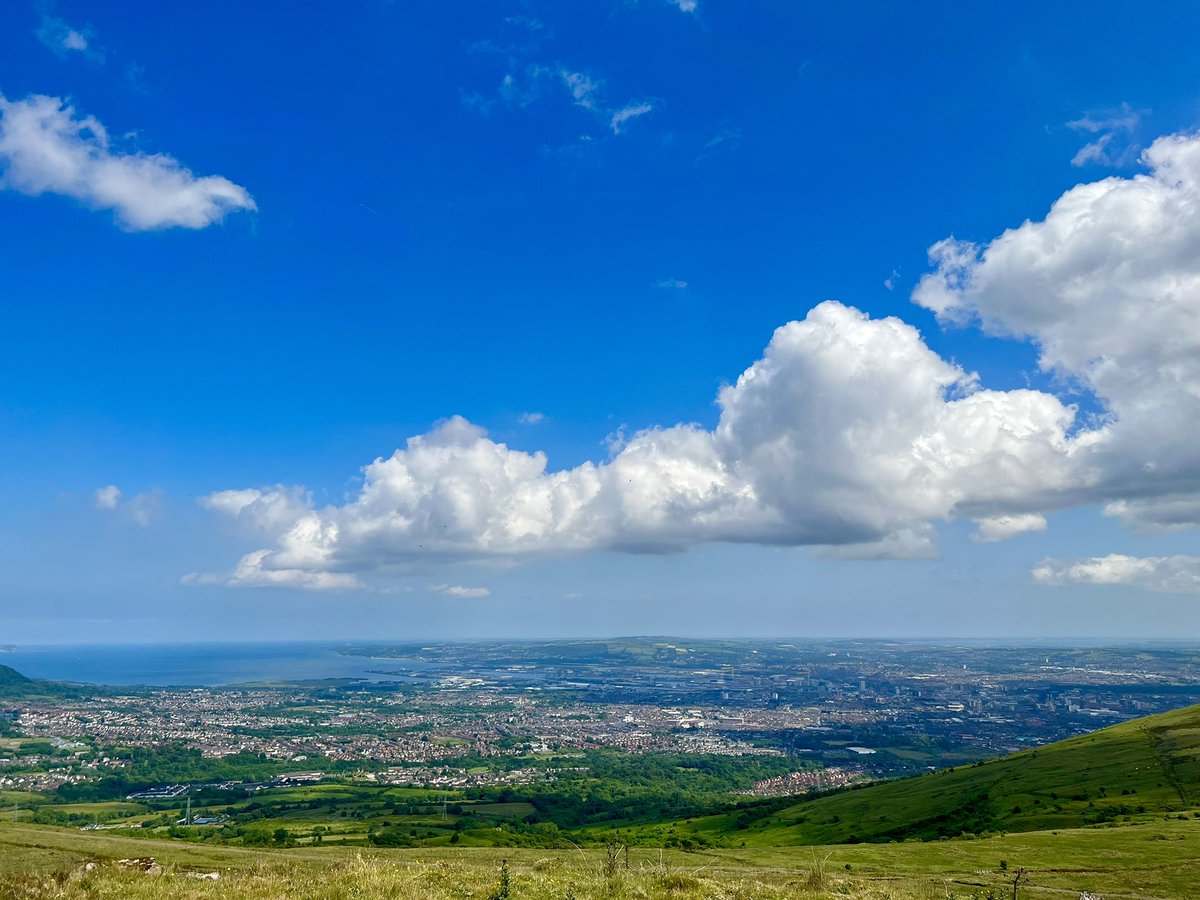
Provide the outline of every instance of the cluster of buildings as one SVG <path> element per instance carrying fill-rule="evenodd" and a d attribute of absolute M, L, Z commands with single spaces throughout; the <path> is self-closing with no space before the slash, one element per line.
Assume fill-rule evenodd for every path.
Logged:
<path fill-rule="evenodd" d="M 664 752 L 736 756 L 795 756 L 804 771 L 755 786 L 762 794 L 837 785 L 836 779 L 900 774 L 986 757 L 1092 730 L 1102 724 L 1200 701 L 1200 673 L 1189 655 L 1171 652 L 945 647 L 857 642 L 850 644 L 702 643 L 635 647 L 627 658 L 600 647 L 593 657 L 559 645 L 452 645 L 421 649 L 437 666 L 420 685 L 399 670 L 396 682 L 340 689 L 270 688 L 154 690 L 21 704 L 10 714 L 24 737 L 57 741 L 52 755 L 0 759 L 0 787 L 40 791 L 116 770 L 126 764 L 112 748 L 184 744 L 211 758 L 246 752 L 317 769 L 348 762 L 386 781 L 450 786 L 523 783 L 522 778 L 550 778 L 543 764 L 510 771 L 512 764 L 462 766 L 463 758 L 559 758 L 602 747 L 631 753 Z M 830 783 L 815 781 L 810 769 L 823 768 Z M 520 657 L 540 652 L 547 658 L 532 662 Z"/>

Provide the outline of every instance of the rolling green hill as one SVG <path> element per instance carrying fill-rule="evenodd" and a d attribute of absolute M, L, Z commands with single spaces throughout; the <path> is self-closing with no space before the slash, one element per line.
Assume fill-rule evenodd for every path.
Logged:
<path fill-rule="evenodd" d="M 0 690 L 17 689 L 32 684 L 32 680 L 23 675 L 19 672 L 11 667 L 4 665 L 0 665 Z"/>
<path fill-rule="evenodd" d="M 29 678 L 8 665 L 0 665 L 0 702 L 11 700 L 50 697 L 79 696 L 80 688 L 63 683 Z"/>
<path fill-rule="evenodd" d="M 685 828 L 699 833 L 738 834 L 750 846 L 845 843 L 937 838 L 1001 832 L 1023 832 L 1141 820 L 1148 816 L 1177 815 L 1200 806 L 1200 705 L 1128 722 L 1054 744 L 989 761 L 915 777 L 870 785 L 804 801 L 780 810 L 763 806 L 692 821 Z"/>

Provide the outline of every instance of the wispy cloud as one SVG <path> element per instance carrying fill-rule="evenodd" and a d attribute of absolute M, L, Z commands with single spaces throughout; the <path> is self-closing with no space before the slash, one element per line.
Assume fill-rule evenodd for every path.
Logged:
<path fill-rule="evenodd" d="M 536 102 L 551 101 L 565 89 L 572 105 L 589 112 L 597 122 L 603 122 L 614 136 L 622 134 L 631 121 L 655 111 L 659 103 L 648 99 L 632 100 L 618 106 L 605 97 L 607 85 L 602 77 L 562 61 L 553 61 L 544 46 L 553 41 L 553 34 L 541 20 L 518 16 L 505 18 L 506 34 L 495 39 L 489 38 L 472 42 L 466 48 L 469 54 L 496 56 L 505 64 L 498 85 L 493 88 L 460 88 L 459 95 L 463 106 L 487 116 L 499 106 L 524 110 Z M 545 153 L 575 155 L 594 140 L 590 135 L 564 146 L 546 148 Z"/>
<path fill-rule="evenodd" d="M 651 113 L 654 109 L 653 104 L 647 101 L 640 101 L 628 104 L 612 113 L 609 124 L 613 134 L 621 134 L 626 124 L 632 120 Z"/>
<path fill-rule="evenodd" d="M 459 585 L 437 584 L 429 587 L 431 592 L 458 599 L 482 599 L 491 596 L 491 591 L 485 587 L 468 587 Z"/>
<path fill-rule="evenodd" d="M 257 209 L 248 191 L 222 176 L 197 176 L 170 155 L 115 150 L 104 126 L 93 116 L 80 116 L 64 99 L 35 95 L 13 102 L 0 95 L 0 186 L 33 196 L 50 193 L 70 197 L 93 209 L 112 210 L 119 224 L 133 232 L 179 227 L 197 229 L 222 221 L 231 211 Z"/>
<path fill-rule="evenodd" d="M 601 83 L 584 73 L 560 68 L 560 77 L 572 96 L 574 103 L 583 108 L 591 110 L 596 108 L 596 96 L 600 89 Z"/>
<path fill-rule="evenodd" d="M 684 280 L 675 278 L 668 278 L 657 281 L 655 286 L 660 289 L 681 290 L 688 288 L 688 282 Z"/>
<path fill-rule="evenodd" d="M 113 483 L 94 490 L 92 497 L 94 508 L 105 511 L 117 513 L 143 527 L 147 526 L 160 515 L 164 506 L 162 492 L 157 489 L 137 494 L 123 502 L 124 495 L 120 488 Z"/>
<path fill-rule="evenodd" d="M 717 132 L 707 139 L 700 148 L 694 159 L 694 164 L 699 164 L 712 157 L 737 150 L 740 146 L 744 136 L 741 129 L 729 124 L 722 124 Z"/>
<path fill-rule="evenodd" d="M 667 0 L 670 4 L 675 6 L 683 12 L 693 14 L 697 12 L 698 8 L 698 0 Z"/>
<path fill-rule="evenodd" d="M 94 32 L 88 27 L 75 28 L 48 10 L 42 16 L 34 32 L 40 42 L 60 57 L 65 57 L 71 54 L 77 54 L 93 62 L 100 63 L 105 62 L 105 52 L 96 44 Z"/>
<path fill-rule="evenodd" d="M 1128 165 L 1136 160 L 1140 150 L 1133 137 L 1140 123 L 1144 111 L 1135 110 L 1127 103 L 1123 102 L 1119 107 L 1093 110 L 1086 113 L 1081 117 L 1066 123 L 1067 127 L 1074 131 L 1095 136 L 1079 150 L 1071 160 L 1072 165 L 1078 167 L 1093 164 L 1112 166 Z"/>
<path fill-rule="evenodd" d="M 529 425 L 535 425 L 545 421 L 545 415 L 540 412 L 529 411 L 521 413 L 517 420 L 522 424 Z"/>

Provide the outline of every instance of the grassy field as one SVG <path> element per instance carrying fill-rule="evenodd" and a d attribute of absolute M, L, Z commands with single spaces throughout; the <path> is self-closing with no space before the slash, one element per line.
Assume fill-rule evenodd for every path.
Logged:
<path fill-rule="evenodd" d="M 1019 885 L 1021 897 L 1077 897 L 1083 890 L 1108 898 L 1192 900 L 1200 896 L 1200 820 L 1187 818 L 1135 825 L 1014 834 L 979 840 L 809 847 L 751 847 L 691 853 L 634 848 L 616 855 L 615 868 L 606 878 L 606 850 L 530 850 L 423 848 L 408 850 L 314 847 L 275 850 L 195 844 L 136 837 L 114 832 L 91 832 L 8 823 L 0 824 L 0 897 L 304 897 L 485 898 L 497 890 L 502 858 L 511 860 L 511 897 L 565 899 L 571 889 L 576 897 L 722 897 L 761 900 L 789 897 L 938 898 L 1009 897 L 1017 868 L 1027 869 Z M 130 857 L 155 857 L 171 877 L 156 879 L 120 872 L 107 863 L 86 878 L 68 877 L 88 861 L 107 861 Z M 196 871 L 220 871 L 222 880 L 210 886 L 184 875 Z"/>

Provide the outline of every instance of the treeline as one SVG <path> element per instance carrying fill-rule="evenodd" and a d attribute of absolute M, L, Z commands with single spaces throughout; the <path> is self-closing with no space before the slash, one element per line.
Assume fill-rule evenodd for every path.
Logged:
<path fill-rule="evenodd" d="M 796 760 L 776 757 L 705 756 L 684 754 L 654 754 L 634 755 L 608 751 L 594 751 L 572 762 L 586 771 L 560 773 L 557 781 L 514 788 L 467 790 L 467 798 L 505 802 L 527 799 L 536 810 L 524 819 L 524 824 L 550 823 L 565 829 L 611 822 L 641 822 L 692 817 L 738 806 L 741 802 L 730 795 L 763 779 L 796 771 Z"/>

